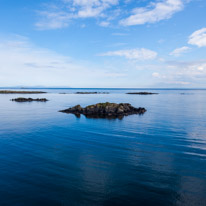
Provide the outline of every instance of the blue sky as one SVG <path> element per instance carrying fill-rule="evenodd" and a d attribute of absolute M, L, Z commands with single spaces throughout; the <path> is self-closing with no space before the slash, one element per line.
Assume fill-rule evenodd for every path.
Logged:
<path fill-rule="evenodd" d="M 124 0 L 56 0 L 0 0 L 0 86 L 34 86 L 57 87 L 119 87 L 142 88 L 150 87 L 154 88 L 167 87 L 206 88 L 206 0 Z"/>

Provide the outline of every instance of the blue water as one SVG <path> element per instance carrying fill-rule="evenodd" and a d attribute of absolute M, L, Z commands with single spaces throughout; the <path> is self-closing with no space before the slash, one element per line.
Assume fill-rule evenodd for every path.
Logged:
<path fill-rule="evenodd" d="M 99 91 L 110 92 L 110 94 L 96 94 L 86 95 L 72 94 L 77 91 L 98 91 L 97 89 L 90 90 L 76 89 L 37 89 L 48 91 L 47 94 L 20 95 L 16 94 L 0 94 L 0 206 L 65 206 L 82 205 L 86 206 L 101 205 L 122 205 L 126 206 L 135 205 L 145 206 L 149 205 L 206 206 L 206 90 L 151 90 L 161 94 L 144 96 L 138 95 L 127 95 L 126 92 L 140 90 L 123 90 L 105 89 Z M 127 116 L 121 120 L 117 119 L 88 119 L 83 116 L 77 118 L 71 114 L 58 113 L 58 111 L 80 103 L 82 106 L 107 101 L 118 103 L 130 103 L 134 106 L 146 107 L 147 111 L 143 116 L 135 115 Z M 51 101 L 45 102 L 19 103 L 8 101 L 12 98 L 19 97 L 45 97 Z M 58 94 L 64 92 L 70 94 Z"/>

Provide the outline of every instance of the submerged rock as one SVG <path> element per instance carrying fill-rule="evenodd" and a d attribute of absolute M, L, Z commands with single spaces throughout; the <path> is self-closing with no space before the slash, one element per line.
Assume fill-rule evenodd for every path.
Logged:
<path fill-rule="evenodd" d="M 160 94 L 158 93 L 144 92 L 128 92 L 130 93 L 125 93 L 127 94 L 140 95 L 147 95 Z"/>
<path fill-rule="evenodd" d="M 0 90 L 0 94 L 39 94 L 46 93 L 48 92 L 38 91 L 20 91 L 6 90 Z"/>
<path fill-rule="evenodd" d="M 146 110 L 145 108 L 138 107 L 140 108 L 136 108 L 127 103 L 120 103 L 120 104 L 105 102 L 107 103 L 100 103 L 92 105 L 86 106 L 88 107 L 83 108 L 79 105 L 69 108 L 65 110 L 61 110 L 60 112 L 66 113 L 70 113 L 74 114 L 78 117 L 82 114 L 89 118 L 119 118 L 130 115 L 135 114 L 143 114 L 147 111 Z"/>
<path fill-rule="evenodd" d="M 19 97 L 21 98 L 11 99 L 11 101 L 20 102 L 30 102 L 35 101 L 40 102 L 44 102 L 49 101 L 45 98 L 39 98 L 35 99 L 31 98 L 25 98 Z"/>

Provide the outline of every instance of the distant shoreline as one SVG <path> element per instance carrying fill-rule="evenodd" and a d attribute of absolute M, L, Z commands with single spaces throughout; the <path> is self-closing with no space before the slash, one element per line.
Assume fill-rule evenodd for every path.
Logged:
<path fill-rule="evenodd" d="M 41 94 L 46 93 L 48 92 L 38 91 L 20 91 L 6 90 L 0 90 L 0 94 Z"/>

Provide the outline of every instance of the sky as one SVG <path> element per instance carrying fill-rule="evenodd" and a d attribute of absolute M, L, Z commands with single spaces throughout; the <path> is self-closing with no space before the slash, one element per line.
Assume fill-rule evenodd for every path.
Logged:
<path fill-rule="evenodd" d="M 200 0 L 34 0 L 0 0 L 0 87 L 13 87 L 17 86 L 34 87 L 56 87 L 99 88 L 206 88 L 206 0 Z"/>

